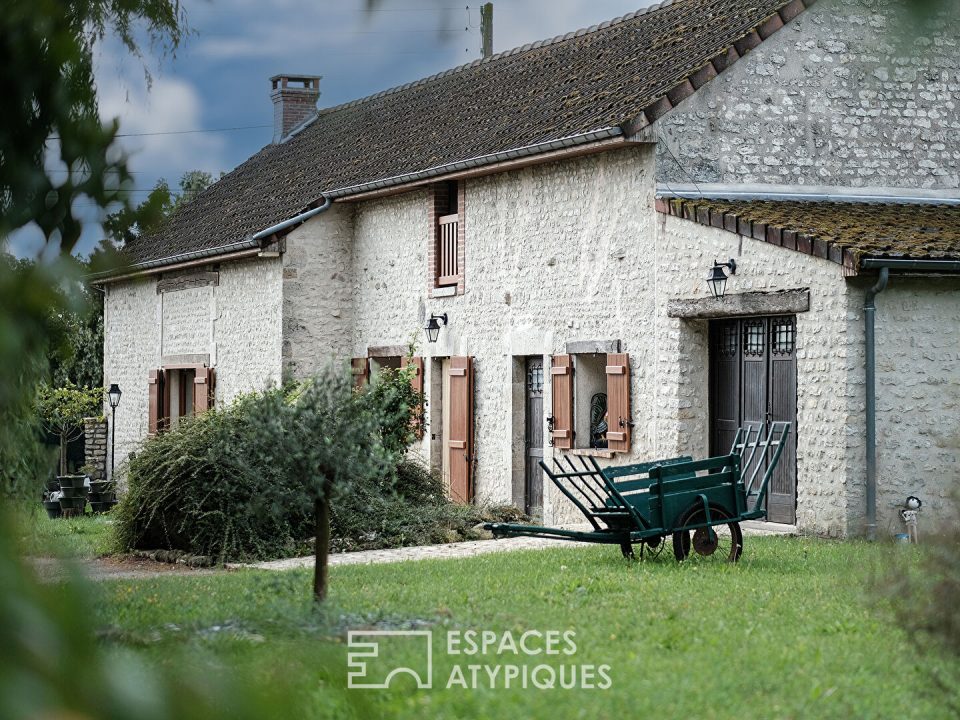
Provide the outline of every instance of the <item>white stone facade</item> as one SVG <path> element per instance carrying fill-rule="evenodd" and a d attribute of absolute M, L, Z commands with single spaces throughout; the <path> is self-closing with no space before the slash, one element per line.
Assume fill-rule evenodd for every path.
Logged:
<path fill-rule="evenodd" d="M 116 415 L 116 463 L 118 476 L 129 453 L 134 452 L 148 434 L 148 373 L 170 362 L 182 362 L 185 356 L 217 369 L 215 403 L 229 402 L 239 394 L 280 382 L 281 377 L 282 269 L 280 259 L 241 259 L 219 266 L 218 283 L 157 292 L 158 278 L 154 276 L 108 284 L 105 298 L 104 355 L 104 384 L 118 383 L 123 393 Z"/>
<path fill-rule="evenodd" d="M 656 181 L 687 182 L 690 174 L 706 182 L 956 189 L 960 150 L 949 136 L 960 124 L 952 96 L 959 87 L 957 42 L 937 35 L 924 62 L 866 57 L 863 47 L 889 34 L 889 0 L 828 1 L 801 16 L 656 124 L 673 153 L 647 143 L 464 180 L 464 293 L 448 297 L 427 297 L 428 257 L 433 240 L 430 187 L 357 202 L 339 202 L 287 235 L 282 257 L 223 262 L 216 283 L 158 292 L 155 277 L 109 284 L 105 321 L 105 383 L 118 382 L 125 392 L 117 416 L 117 463 L 141 443 L 147 432 L 147 373 L 172 356 L 205 355 L 217 372 L 217 403 L 279 381 L 282 374 L 305 378 L 328 360 L 367 356 L 369 349 L 418 343 L 425 365 L 429 427 L 417 451 L 440 468 L 440 359 L 471 355 L 475 362 L 475 488 L 478 501 L 523 503 L 524 361 L 531 356 L 545 360 L 544 416 L 550 414 L 549 356 L 564 353 L 569 342 L 614 341 L 630 356 L 634 431 L 631 451 L 611 460 L 618 464 L 683 454 L 704 457 L 709 453 L 708 323 L 667 317 L 668 300 L 706 296 L 704 274 L 715 259 L 738 261 L 727 293 L 807 288 L 811 309 L 797 316 L 797 521 L 800 531 L 840 537 L 863 532 L 865 467 L 863 300 L 870 279 L 845 279 L 840 264 L 655 212 Z M 878 522 L 880 533 L 900 531 L 896 510 L 907 494 L 919 494 L 931 515 L 942 511 L 960 460 L 960 280 L 915 281 L 895 277 L 877 300 Z M 543 516 L 547 523 L 577 521 L 568 503 L 546 483 Z M 423 322 L 432 312 L 449 315 L 437 345 L 425 345 Z"/>

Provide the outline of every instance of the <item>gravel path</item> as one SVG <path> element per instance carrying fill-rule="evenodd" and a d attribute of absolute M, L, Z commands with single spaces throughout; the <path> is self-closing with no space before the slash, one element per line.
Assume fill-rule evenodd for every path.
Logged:
<path fill-rule="evenodd" d="M 485 554 L 557 547 L 585 546 L 590 544 L 541 538 L 518 537 L 496 540 L 485 540 L 435 545 L 331 554 L 329 561 L 330 566 L 344 565 L 375 564 L 432 559 L 466 558 Z M 279 571 L 314 567 L 314 556 L 302 557 L 246 564 L 226 564 L 228 569 L 252 568 Z M 794 526 L 778 525 L 769 523 L 749 522 L 741 524 L 745 535 L 791 535 L 796 533 Z M 588 530 L 586 526 L 575 529 Z"/>
<path fill-rule="evenodd" d="M 486 554 L 559 547 L 585 546 L 590 544 L 540 538 L 519 537 L 496 540 L 484 540 L 435 545 L 332 554 L 329 561 L 330 566 L 376 564 L 435 559 L 467 558 Z M 185 565 L 124 556 L 80 561 L 76 563 L 87 578 L 95 581 L 119 579 L 144 579 L 162 576 L 196 576 L 224 572 L 221 568 L 193 568 Z M 231 563 L 226 565 L 226 570 L 257 569 L 280 571 L 314 567 L 314 556 L 302 557 L 246 564 Z M 63 580 L 69 576 L 69 565 L 55 558 L 29 558 L 41 580 L 52 582 Z M 792 535 L 796 532 L 793 526 L 754 522 L 742 523 L 744 535 Z"/>

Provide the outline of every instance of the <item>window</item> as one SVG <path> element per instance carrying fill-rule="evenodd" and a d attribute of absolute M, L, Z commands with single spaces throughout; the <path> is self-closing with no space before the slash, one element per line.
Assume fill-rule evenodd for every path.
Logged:
<path fill-rule="evenodd" d="M 429 258 L 429 279 L 431 295 L 452 294 L 460 294 L 463 290 L 464 236 L 464 187 L 462 182 L 449 181 L 435 184 L 433 190 L 432 222 L 433 236 Z M 434 293 L 434 290 L 450 289 L 449 293 Z"/>
<path fill-rule="evenodd" d="M 153 435 L 168 428 L 177 429 L 182 419 L 205 411 L 213 406 L 215 391 L 215 370 L 202 365 L 181 365 L 166 367 L 150 371 L 148 378 L 148 434 Z"/>
<path fill-rule="evenodd" d="M 400 369 L 402 365 L 402 358 L 399 356 L 388 356 L 384 357 L 369 357 L 369 376 L 371 381 L 375 380 L 380 371 L 385 368 L 396 370 Z"/>
<path fill-rule="evenodd" d="M 574 360 L 574 448 L 607 448 L 608 443 L 606 435 L 609 423 L 608 412 L 608 398 L 606 372 L 607 358 L 606 354 L 579 354 L 573 356 Z"/>
<path fill-rule="evenodd" d="M 168 400 L 167 425 L 168 429 L 178 429 L 181 418 L 191 417 L 194 413 L 194 406 L 193 387 L 195 383 L 196 375 L 196 369 L 180 369 L 166 371 Z"/>
<path fill-rule="evenodd" d="M 582 354 L 553 356 L 551 369 L 552 393 L 551 438 L 555 447 L 562 449 L 589 449 L 628 452 L 630 448 L 632 422 L 631 409 L 629 356 L 625 354 L 582 353 Z"/>

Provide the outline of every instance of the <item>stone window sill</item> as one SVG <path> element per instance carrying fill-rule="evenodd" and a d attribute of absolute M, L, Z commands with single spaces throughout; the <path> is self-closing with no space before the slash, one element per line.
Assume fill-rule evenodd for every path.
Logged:
<path fill-rule="evenodd" d="M 607 459 L 612 459 L 616 457 L 617 451 L 605 449 L 591 448 L 581 448 L 577 449 L 571 449 L 562 451 L 570 455 L 586 457 L 595 457 Z"/>
<path fill-rule="evenodd" d="M 443 286 L 441 287 L 437 287 L 432 290 L 431 296 L 434 298 L 447 297 L 451 297 L 457 294 L 457 286 Z"/>

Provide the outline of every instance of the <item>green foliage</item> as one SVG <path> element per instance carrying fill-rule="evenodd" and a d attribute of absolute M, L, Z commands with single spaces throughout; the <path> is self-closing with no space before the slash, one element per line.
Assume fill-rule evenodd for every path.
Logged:
<path fill-rule="evenodd" d="M 150 718 L 154 720 L 251 720 L 272 717 L 304 717 L 302 699 L 295 696 L 291 679 L 281 676 L 264 683 L 264 673 L 216 672 L 198 649 L 165 648 L 167 664 L 160 668 L 127 648 L 107 647 L 93 629 L 98 608 L 90 590 L 77 573 L 69 573 L 70 583 L 38 582 L 34 570 L 19 557 L 25 552 L 12 539 L 22 531 L 4 508 L 0 506 L 0 648 L 0 716 L 6 720 L 32 720 L 36 718 L 107 718 L 114 720 Z M 322 649 L 310 654 L 315 677 L 322 676 L 329 661 Z M 197 673 L 196 662 L 204 663 L 204 670 Z"/>
<path fill-rule="evenodd" d="M 917 646 L 932 660 L 944 655 L 960 663 L 960 524 L 957 513 L 960 508 L 960 495 L 955 493 L 950 514 L 929 532 L 924 533 L 919 547 L 894 545 L 887 560 L 888 567 L 877 587 L 881 596 L 887 600 L 897 623 L 909 633 Z M 931 672 L 931 677 L 945 693 L 945 699 L 951 702 L 955 713 L 960 713 L 960 698 L 955 691 L 960 685 L 960 670 L 954 662 L 951 674 Z"/>
<path fill-rule="evenodd" d="M 57 289 L 64 278 L 75 277 L 76 266 L 69 258 L 41 264 L 14 261 L 9 256 L 0 254 L 0 366 L 5 369 L 0 375 L 0 471 L 0 492 L 19 501 L 34 500 L 39 496 L 40 481 L 46 476 L 50 461 L 49 453 L 41 444 L 42 431 L 36 405 L 38 383 L 49 376 L 49 358 L 62 344 L 61 328 L 54 320 L 56 312 L 76 312 L 78 307 L 75 297 L 61 292 Z"/>
<path fill-rule="evenodd" d="M 111 150 L 119 125 L 103 126 L 99 115 L 93 67 L 93 45 L 108 35 L 118 38 L 129 52 L 139 56 L 139 39 L 146 37 L 153 45 L 173 50 L 178 45 L 184 32 L 182 8 L 178 0 L 9 0 L 0 16 L 0 62 L 5 70 L 0 77 L 0 94 L 4 99 L 4 118 L 0 129 L 0 240 L 18 228 L 34 222 L 50 242 L 58 243 L 61 252 L 69 253 L 79 238 L 83 225 L 75 213 L 75 200 L 86 197 L 101 208 L 115 202 L 125 205 L 123 186 L 131 180 L 123 155 Z"/>
<path fill-rule="evenodd" d="M 66 473 L 66 462 L 67 444 L 81 435 L 83 431 L 83 419 L 87 417 L 97 417 L 102 416 L 103 388 L 79 388 L 71 383 L 63 387 L 53 387 L 41 382 L 37 396 L 37 411 L 42 425 L 49 432 L 58 436 L 60 440 L 60 474 Z"/>
<path fill-rule="evenodd" d="M 102 417 L 103 387 L 81 388 L 70 383 L 62 387 L 53 387 L 44 383 L 39 386 L 37 405 L 42 423 L 50 432 L 73 439 L 78 431 L 82 429 L 82 422 L 85 417 Z"/>
<path fill-rule="evenodd" d="M 425 399 L 424 395 L 414 391 L 412 381 L 414 377 L 415 366 L 409 365 L 401 369 L 383 368 L 377 374 L 374 381 L 366 391 L 369 401 L 383 410 L 380 416 L 380 433 L 384 447 L 396 456 L 403 454 L 413 443 L 423 428 L 423 419 L 418 411 Z"/>
<path fill-rule="evenodd" d="M 212 184 L 215 180 L 210 173 L 198 170 L 184 172 L 179 182 L 180 192 L 174 193 L 165 179 L 158 180 L 146 199 L 136 207 L 126 206 L 108 215 L 105 220 L 103 226 L 109 237 L 120 247 L 141 235 L 155 232 L 169 216 Z"/>
<path fill-rule="evenodd" d="M 514 506 L 492 506 L 455 504 L 447 500 L 442 480 L 438 473 L 432 471 L 419 459 L 408 457 L 398 462 L 394 486 L 375 482 L 357 483 L 349 496 L 333 505 L 331 525 L 333 539 L 332 546 L 337 551 L 355 551 L 446 543 L 477 539 L 482 536 L 473 528 L 481 522 L 513 522 L 525 518 Z"/>
<path fill-rule="evenodd" d="M 389 484 L 393 458 L 383 450 L 378 431 L 381 414 L 369 395 L 354 393 L 349 373 L 330 366 L 312 381 L 287 391 L 276 389 L 244 396 L 226 408 L 212 410 L 148 441 L 130 464 L 129 491 L 116 510 L 119 541 L 124 548 L 172 548 L 223 559 L 278 557 L 303 551 L 299 544 L 312 534 L 313 501 L 329 492 L 334 503 L 350 494 L 354 485 L 365 481 Z"/>

